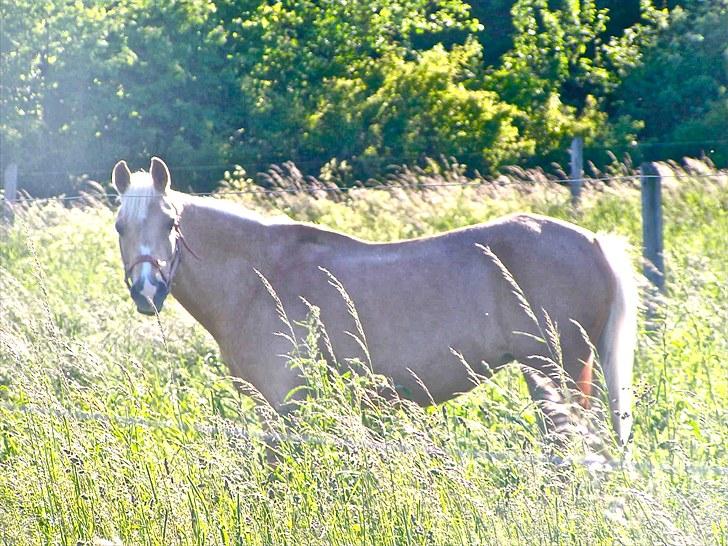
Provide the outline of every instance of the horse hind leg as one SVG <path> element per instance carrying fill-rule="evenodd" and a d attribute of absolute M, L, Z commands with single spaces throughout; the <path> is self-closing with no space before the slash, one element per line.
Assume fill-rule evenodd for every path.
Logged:
<path fill-rule="evenodd" d="M 578 368 L 580 368 L 576 374 L 576 387 L 578 394 L 578 403 L 585 409 L 591 409 L 592 405 L 593 387 L 593 366 L 594 358 L 592 352 L 586 361 L 579 363 Z"/>
<path fill-rule="evenodd" d="M 579 415 L 592 408 L 593 382 L 593 350 L 588 341 L 584 339 L 581 329 L 572 326 L 557 334 L 559 347 L 550 347 L 547 352 L 543 345 L 528 356 L 523 355 L 517 360 L 522 364 L 524 373 L 531 396 L 541 409 L 544 415 L 547 432 L 562 433 L 570 429 L 583 429 Z"/>
<path fill-rule="evenodd" d="M 573 432 L 572 417 L 570 409 L 563 392 L 557 381 L 534 366 L 523 364 L 522 369 L 531 397 L 539 409 L 542 418 L 539 422 L 541 430 L 549 440 L 554 440 L 560 445 L 564 438 Z"/>
<path fill-rule="evenodd" d="M 600 435 L 595 431 L 591 412 L 595 411 L 591 404 L 593 388 L 592 373 L 592 358 L 588 358 L 576 365 L 556 370 L 554 365 L 543 367 L 544 359 L 534 357 L 521 366 L 531 396 L 540 411 L 541 418 L 539 425 L 549 445 L 559 450 L 564 449 L 571 440 L 578 439 L 582 441 L 590 453 L 606 455 L 606 447 Z"/>

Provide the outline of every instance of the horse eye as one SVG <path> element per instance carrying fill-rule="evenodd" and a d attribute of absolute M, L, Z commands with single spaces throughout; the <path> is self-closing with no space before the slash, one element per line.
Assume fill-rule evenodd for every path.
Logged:
<path fill-rule="evenodd" d="M 177 221 L 173 218 L 170 218 L 167 224 L 167 227 L 170 232 L 174 227 L 176 222 Z"/>

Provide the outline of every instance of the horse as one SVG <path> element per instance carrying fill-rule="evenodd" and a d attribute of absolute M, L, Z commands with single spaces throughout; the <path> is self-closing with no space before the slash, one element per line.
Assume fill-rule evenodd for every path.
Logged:
<path fill-rule="evenodd" d="M 635 278 L 624 243 L 614 236 L 596 234 L 568 222 L 532 214 L 518 214 L 432 236 L 386 243 L 371 242 L 316 225 L 260 215 L 229 201 L 172 191 L 169 167 L 155 156 L 149 170 L 132 173 L 124 160 L 114 166 L 111 180 L 122 200 L 116 220 L 125 280 L 138 312 L 152 316 L 161 311 L 169 292 L 213 336 L 232 374 L 251 384 L 277 412 L 286 413 L 292 405 L 287 395 L 305 383 L 300 371 L 289 364 L 290 343 L 281 334 L 280 310 L 284 309 L 293 329 L 299 329 L 315 305 L 327 330 L 329 347 L 340 363 L 356 358 L 390 380 L 399 394 L 421 405 L 439 404 L 473 388 L 472 374 L 488 374 L 513 361 L 521 364 L 531 396 L 537 401 L 564 401 L 567 386 L 581 396 L 582 405 L 588 406 L 596 384 L 595 357 L 602 367 L 613 427 L 619 443 L 626 446 L 631 434 L 632 372 L 636 338 L 637 296 Z M 546 320 L 557 333 L 558 360 L 546 335 L 526 335 Z M 549 403 L 541 406 L 554 423 L 560 418 Z"/>

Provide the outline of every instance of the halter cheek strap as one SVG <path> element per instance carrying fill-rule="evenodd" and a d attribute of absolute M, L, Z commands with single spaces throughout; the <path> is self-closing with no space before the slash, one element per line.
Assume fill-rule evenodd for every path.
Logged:
<path fill-rule="evenodd" d="M 180 241 L 187 251 L 194 257 L 199 260 L 200 258 L 190 247 L 187 242 L 181 230 L 178 216 L 175 220 L 174 229 L 176 233 L 176 237 L 177 247 L 175 251 L 177 254 Z"/>

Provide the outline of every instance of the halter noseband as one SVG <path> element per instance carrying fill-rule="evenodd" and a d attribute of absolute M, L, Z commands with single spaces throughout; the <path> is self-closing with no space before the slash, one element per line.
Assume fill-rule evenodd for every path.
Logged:
<path fill-rule="evenodd" d="M 175 220 L 173 229 L 175 233 L 175 245 L 171 259 L 169 273 L 165 275 L 162 268 L 168 263 L 153 256 L 148 254 L 139 255 L 125 271 L 125 275 L 124 280 L 127 288 L 131 289 L 132 286 L 131 277 L 133 270 L 137 265 L 144 263 L 148 263 L 158 272 L 168 289 L 170 289 L 176 271 L 181 259 L 181 251 L 180 242 L 192 256 L 198 259 L 200 258 L 188 245 L 181 231 L 179 220 L 179 215 Z"/>

